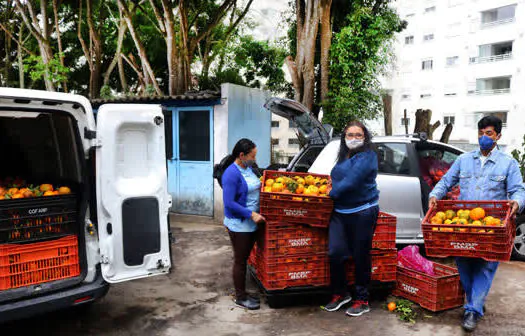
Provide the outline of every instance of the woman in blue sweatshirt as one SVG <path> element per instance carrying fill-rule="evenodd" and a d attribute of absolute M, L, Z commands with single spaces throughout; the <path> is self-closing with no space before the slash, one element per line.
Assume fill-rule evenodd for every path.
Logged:
<path fill-rule="evenodd" d="M 342 134 L 338 160 L 331 172 L 332 188 L 329 195 L 334 200 L 334 210 L 331 217 L 329 229 L 329 249 L 331 284 L 333 292 L 332 301 L 322 308 L 328 311 L 336 311 L 352 300 L 347 291 L 348 283 L 346 275 L 345 263 L 351 255 L 355 264 L 355 292 L 356 296 L 346 314 L 352 316 L 359 316 L 370 311 L 368 300 L 369 294 L 368 290 L 371 274 L 371 255 L 372 241 L 379 210 L 378 202 L 379 196 L 376 181 L 378 166 L 377 154 L 371 149 L 371 135 L 365 126 L 357 121 L 352 121 L 345 128 Z"/>
<path fill-rule="evenodd" d="M 264 217 L 259 214 L 259 198 L 261 182 L 252 170 L 255 163 L 257 151 L 256 145 L 250 139 L 241 139 L 237 143 L 225 164 L 228 168 L 224 172 L 221 179 L 223 190 L 224 214 L 225 214 L 224 223 L 228 230 L 232 245 L 234 254 L 233 279 L 236 297 L 235 302 L 238 306 L 249 309 L 259 309 L 259 299 L 247 294 L 245 284 L 247 261 L 256 240 L 257 223 L 264 222 Z"/>

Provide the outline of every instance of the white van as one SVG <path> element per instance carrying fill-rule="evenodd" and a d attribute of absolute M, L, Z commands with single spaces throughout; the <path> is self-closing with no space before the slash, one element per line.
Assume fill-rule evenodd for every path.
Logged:
<path fill-rule="evenodd" d="M 96 124 L 90 102 L 80 95 L 21 89 L 0 88 L 0 180 L 8 176 L 16 175 L 37 183 L 67 184 L 73 192 L 69 195 L 0 200 L 0 323 L 54 310 L 90 303 L 106 294 L 109 284 L 168 273 L 171 267 L 169 219 L 168 214 L 172 201 L 167 189 L 164 116 L 161 106 L 132 104 L 104 105 L 99 108 Z M 62 260 L 73 257 L 75 262 L 65 269 Z M 60 248 L 61 239 L 68 239 L 75 244 Z M 55 253 L 53 261 L 45 260 L 47 253 Z"/>

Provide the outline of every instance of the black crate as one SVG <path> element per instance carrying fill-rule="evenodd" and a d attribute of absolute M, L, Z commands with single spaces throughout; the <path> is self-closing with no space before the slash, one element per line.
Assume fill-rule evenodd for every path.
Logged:
<path fill-rule="evenodd" d="M 50 196 L 8 200 L 0 200 L 0 244 L 7 243 L 11 243 L 32 242 L 50 238 L 55 238 L 77 233 L 77 200 L 75 194 L 67 195 Z"/>

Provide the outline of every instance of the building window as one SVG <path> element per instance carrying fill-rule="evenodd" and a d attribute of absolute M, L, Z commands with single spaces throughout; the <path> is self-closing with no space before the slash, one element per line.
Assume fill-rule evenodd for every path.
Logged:
<path fill-rule="evenodd" d="M 406 14 L 406 18 L 413 17 L 416 15 L 413 13 L 408 13 L 410 14 Z"/>
<path fill-rule="evenodd" d="M 444 123 L 445 125 L 450 124 L 454 125 L 455 123 L 455 116 L 445 116 L 444 119 Z"/>
<path fill-rule="evenodd" d="M 434 6 L 429 7 L 425 8 L 425 13 L 431 13 L 436 11 L 436 7 Z"/>
<path fill-rule="evenodd" d="M 401 125 L 404 126 L 410 126 L 410 118 L 401 118 Z"/>
<path fill-rule="evenodd" d="M 447 92 L 443 95 L 446 97 L 452 97 L 457 96 L 457 93 L 455 92 Z"/>
<path fill-rule="evenodd" d="M 423 60 L 422 63 L 422 70 L 432 70 L 433 68 L 433 60 Z"/>
<path fill-rule="evenodd" d="M 414 44 L 414 36 L 412 35 L 410 36 L 406 36 L 405 39 L 405 43 L 406 45 L 410 45 Z"/>
<path fill-rule="evenodd" d="M 279 128 L 279 121 L 271 121 L 271 127 L 274 128 Z"/>
<path fill-rule="evenodd" d="M 481 13 L 481 22 L 482 28 L 484 28 L 492 26 L 506 23 L 513 22 L 515 17 L 516 5 L 512 5 L 506 6 L 485 11 Z"/>
<path fill-rule="evenodd" d="M 507 119 L 508 111 L 487 111 L 483 112 L 476 112 L 475 115 L 476 119 L 474 123 L 476 126 L 478 121 L 482 118 L 486 116 L 495 116 L 501 119 L 504 127 L 508 126 L 507 125 Z"/>
<path fill-rule="evenodd" d="M 291 120 L 289 120 L 289 128 L 295 128 L 298 126 Z"/>
<path fill-rule="evenodd" d="M 430 98 L 432 95 L 429 93 L 423 93 L 425 94 L 421 94 L 420 97 L 421 98 Z"/>
<path fill-rule="evenodd" d="M 452 67 L 458 65 L 459 57 L 460 56 L 453 56 L 451 57 L 447 57 L 446 60 L 446 66 L 448 67 Z"/>
<path fill-rule="evenodd" d="M 288 144 L 291 145 L 299 145 L 300 143 L 299 139 L 297 138 L 292 138 L 288 139 Z"/>
<path fill-rule="evenodd" d="M 275 138 L 272 138 L 271 140 L 271 144 L 274 145 L 279 145 L 279 139 Z"/>
<path fill-rule="evenodd" d="M 427 34 L 423 36 L 423 41 L 426 42 L 433 40 L 434 40 L 434 35 L 433 33 L 431 34 Z"/>
<path fill-rule="evenodd" d="M 410 94 L 402 94 L 401 97 L 401 99 L 406 100 L 410 99 Z"/>

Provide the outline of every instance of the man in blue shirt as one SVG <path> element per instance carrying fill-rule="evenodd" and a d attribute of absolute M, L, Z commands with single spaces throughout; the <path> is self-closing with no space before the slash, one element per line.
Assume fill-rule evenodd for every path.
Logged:
<path fill-rule="evenodd" d="M 429 195 L 429 208 L 436 205 L 437 200 L 443 198 L 449 190 L 459 182 L 460 188 L 460 200 L 509 200 L 511 207 L 512 215 L 522 211 L 525 205 L 525 190 L 519 166 L 516 160 L 495 148 L 501 136 L 502 121 L 494 116 L 487 116 L 478 121 L 478 138 L 480 149 L 460 155 L 455 162 Z M 466 293 L 466 299 L 465 312 L 462 325 L 465 330 L 472 331 L 476 328 L 478 322 L 484 314 L 484 303 L 489 291 L 499 263 L 486 261 L 482 259 L 458 257 L 456 261 L 462 285 Z"/>

